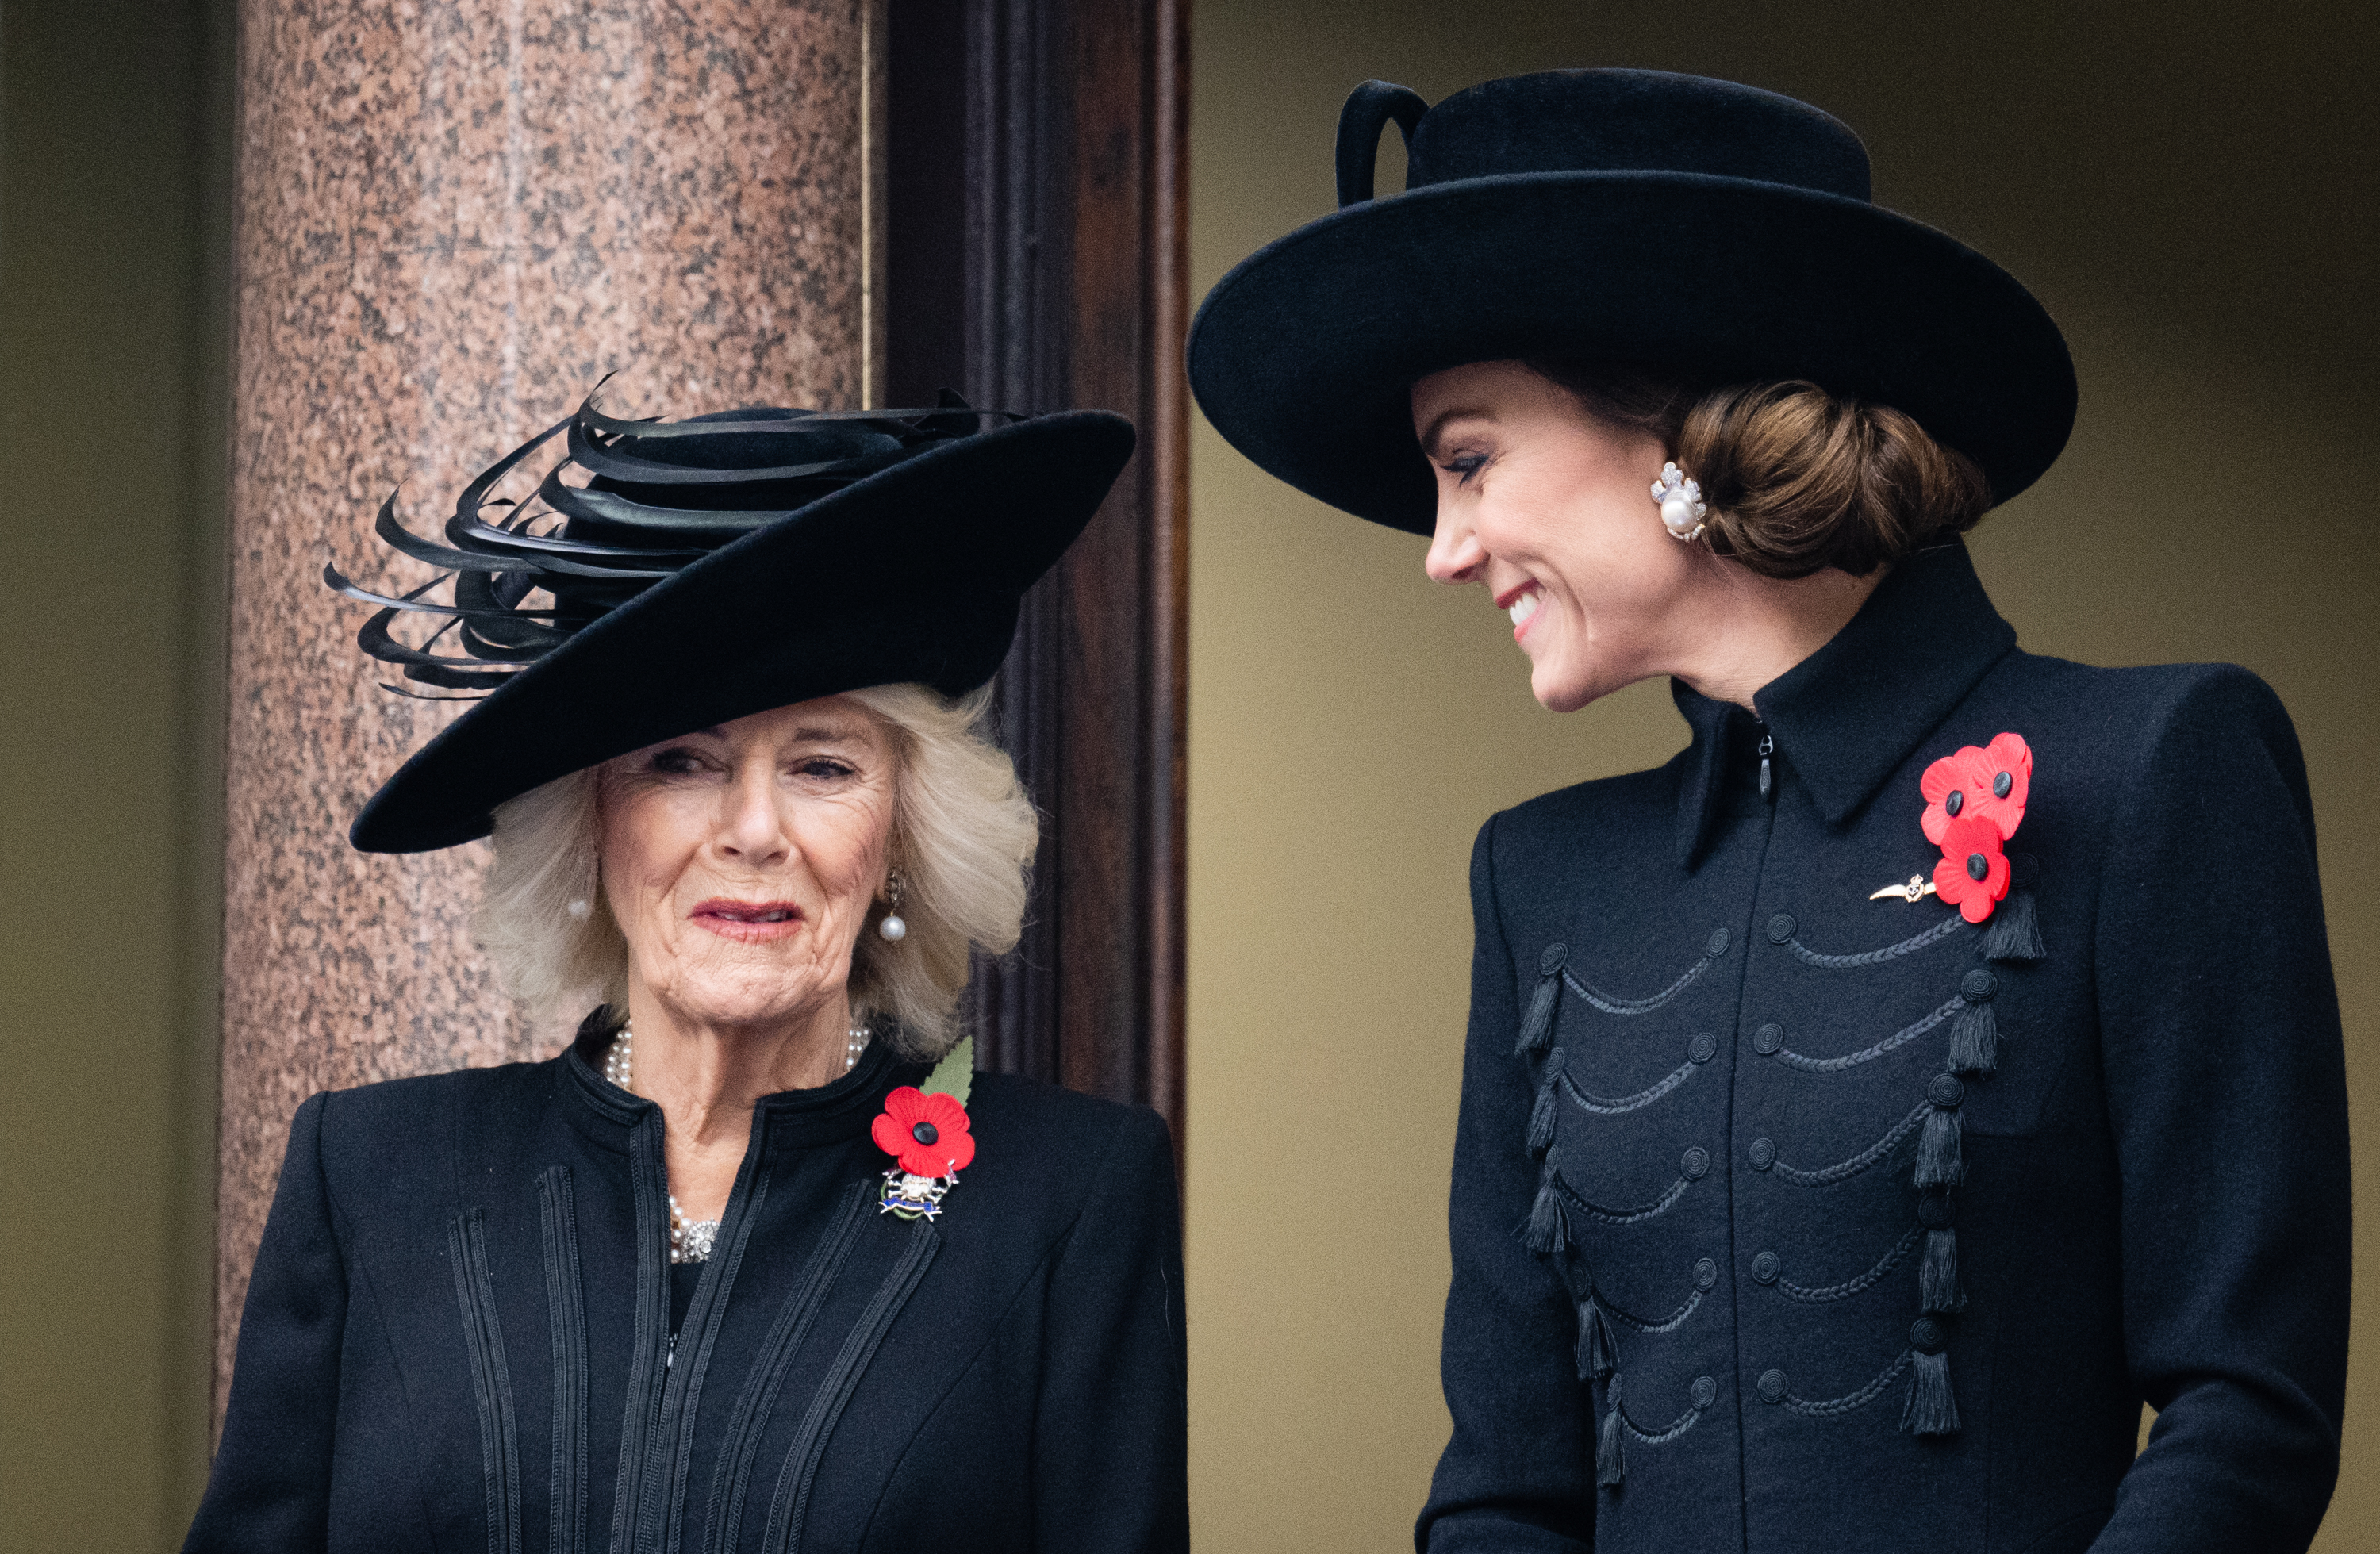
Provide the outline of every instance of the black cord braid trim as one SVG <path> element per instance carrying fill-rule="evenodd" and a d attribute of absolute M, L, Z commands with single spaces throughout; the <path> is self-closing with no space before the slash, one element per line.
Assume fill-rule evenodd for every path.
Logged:
<path fill-rule="evenodd" d="M 1603 992 L 1582 982 L 1566 968 L 1561 974 L 1562 981 L 1593 1007 L 1613 1015 L 1633 1016 L 1655 1011 L 1671 1002 L 1709 967 L 1717 957 L 1706 954 L 1663 991 L 1646 998 L 1628 999 Z"/>
<path fill-rule="evenodd" d="M 1830 1185 L 1859 1174 L 1887 1158 L 1902 1139 L 1918 1127 L 1936 1108 L 1930 1100 L 1923 1101 L 1874 1145 L 1854 1157 L 1816 1171 L 1803 1171 L 1777 1160 L 1773 1167 L 1774 1173 L 1787 1182 L 1803 1185 Z"/>
<path fill-rule="evenodd" d="M 1925 1232 L 1922 1226 L 1912 1230 L 1871 1269 L 1851 1280 L 1833 1285 L 1819 1287 L 1800 1286 L 1779 1277 L 1776 1286 L 1779 1293 L 1793 1300 L 1807 1303 L 1826 1303 L 1848 1297 L 1873 1286 L 1899 1265 L 1920 1242 Z"/>
<path fill-rule="evenodd" d="M 1659 1100 L 1690 1078 L 1700 1065 L 1690 1061 L 1648 1088 L 1625 1098 L 1610 1099 L 1595 1096 L 1580 1088 L 1564 1071 L 1559 1077 L 1560 1087 L 1572 1101 L 1589 1113 L 1598 1115 L 1620 1115 L 1637 1110 Z"/>
<path fill-rule="evenodd" d="M 488 1554 L 522 1554 L 523 1539 L 520 1472 L 513 1396 L 485 1240 L 483 1210 L 476 1206 L 455 1216 L 448 1224 L 449 1250 L 468 1355 L 481 1447 Z"/>
<path fill-rule="evenodd" d="M 1704 1292 L 1697 1290 L 1691 1293 L 1683 1305 L 1667 1317 L 1656 1322 L 1634 1317 L 1621 1310 L 1598 1292 L 1597 1299 L 1609 1317 L 1623 1326 L 1645 1334 L 1665 1334 L 1680 1328 L 1698 1307 L 1704 1296 Z"/>
<path fill-rule="evenodd" d="M 1583 1212 L 1604 1223 L 1618 1225 L 1633 1223 L 1651 1219 L 1667 1211 L 1686 1191 L 1690 1184 L 1685 1177 L 1678 1177 L 1654 1203 L 1629 1209 L 1609 1209 L 1595 1204 L 1582 1196 L 1568 1182 L 1557 1174 L 1553 1181 L 1557 1191 Z"/>
<path fill-rule="evenodd" d="M 1888 1390 L 1891 1384 L 1912 1363 L 1914 1351 L 1904 1350 L 1894 1362 L 1866 1385 L 1853 1392 L 1834 1399 L 1815 1401 L 1803 1399 L 1789 1393 L 1779 1401 L 1781 1405 L 1798 1414 L 1812 1417 L 1838 1417 L 1856 1411 L 1871 1402 Z"/>
<path fill-rule="evenodd" d="M 1956 932 L 1965 925 L 1962 917 L 1954 914 L 1931 928 L 1898 943 L 1882 949 L 1851 954 L 1828 954 L 1811 950 L 1795 939 L 1789 940 L 1786 946 L 1795 956 L 1806 964 L 1823 968 L 1840 969 L 1859 968 L 1885 963 L 1926 948 Z"/>
<path fill-rule="evenodd" d="M 1648 1445 L 1661 1445 L 1676 1439 L 1690 1430 L 1698 1420 L 1703 1409 L 1692 1406 L 1667 1428 L 1658 1432 L 1648 1432 L 1635 1423 L 1622 1406 L 1618 1409 L 1621 1425 L 1636 1440 Z"/>
<path fill-rule="evenodd" d="M 1836 1073 L 1876 1059 L 1912 1040 L 1953 1017 L 1967 1002 L 1960 995 L 1903 1029 L 1865 1049 L 1838 1057 L 1816 1059 L 1781 1048 L 1775 1055 L 1776 1061 L 1809 1073 Z"/>

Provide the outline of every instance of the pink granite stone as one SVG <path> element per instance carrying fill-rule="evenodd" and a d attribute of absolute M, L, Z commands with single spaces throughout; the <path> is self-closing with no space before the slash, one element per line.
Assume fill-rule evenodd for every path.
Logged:
<path fill-rule="evenodd" d="M 394 486 L 415 529 L 434 531 L 459 483 L 566 409 L 614 370 L 613 409 L 677 415 L 760 401 L 849 407 L 861 394 L 863 19 L 868 2 L 562 0 L 243 0 L 231 556 L 225 993 L 218 1241 L 218 1413 L 246 1284 L 295 1106 L 315 1090 L 550 1054 L 558 1031 L 534 1028 L 494 984 L 470 931 L 485 844 L 417 857 L 366 856 L 348 848 L 345 830 L 365 796 L 456 709 L 389 696 L 352 639 L 364 613 L 322 588 L 322 564 L 334 556 L 366 586 L 418 584 L 428 572 L 393 558 L 369 533 L 372 507 Z"/>

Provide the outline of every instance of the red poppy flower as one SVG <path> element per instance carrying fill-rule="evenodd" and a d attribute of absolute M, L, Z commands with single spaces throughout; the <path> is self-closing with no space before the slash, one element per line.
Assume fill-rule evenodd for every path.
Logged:
<path fill-rule="evenodd" d="M 2010 865 L 2001 848 L 2001 837 L 1991 820 L 1975 815 L 1949 820 L 1941 839 L 1944 856 L 1933 873 L 1937 898 L 1959 906 L 1962 917 L 1970 923 L 1980 924 L 1989 917 L 2010 889 Z"/>
<path fill-rule="evenodd" d="M 1930 764 L 1921 778 L 1921 791 L 1926 805 L 1920 822 L 1928 841 L 1943 845 L 1947 827 L 1957 819 L 1987 819 L 2002 842 L 2013 836 L 2022 819 L 2028 795 L 2033 756 L 2023 738 L 2014 733 L 2001 733 L 1985 747 L 1966 747 Z"/>
<path fill-rule="evenodd" d="M 872 1122 L 871 1135 L 880 1148 L 895 1157 L 903 1172 L 926 1177 L 953 1175 L 971 1163 L 977 1151 L 966 1110 L 954 1097 L 941 1092 L 925 1093 L 905 1085 L 889 1092 L 884 1111 Z"/>

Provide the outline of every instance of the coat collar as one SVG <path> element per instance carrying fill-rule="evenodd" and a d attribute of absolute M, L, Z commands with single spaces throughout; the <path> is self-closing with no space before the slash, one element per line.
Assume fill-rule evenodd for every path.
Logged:
<path fill-rule="evenodd" d="M 760 1099 L 757 1107 L 768 1115 L 770 1147 L 807 1147 L 865 1135 L 892 1088 L 922 1082 L 928 1068 L 895 1055 L 884 1042 L 872 1042 L 851 1070 L 820 1088 L 779 1092 Z M 590 1113 L 612 1125 L 603 1139 L 609 1147 L 625 1147 L 625 1132 L 659 1110 L 652 1101 L 622 1091 L 602 1076 L 603 1054 L 618 1026 L 601 1007 L 589 1015 L 557 1063 L 565 1087 L 579 1100 L 579 1115 Z"/>
<path fill-rule="evenodd" d="M 1961 541 L 1920 552 L 1898 564 L 1849 624 L 1816 651 L 1755 694 L 1759 718 L 1829 826 L 1840 825 L 1867 802 L 1925 737 L 1942 723 L 1998 661 L 2015 647 L 2016 632 L 1994 609 Z M 1694 733 L 1682 759 L 1677 850 L 1682 867 L 1692 867 L 1718 811 L 1732 727 L 1753 725 L 1738 707 L 1711 700 L 1673 680 L 1673 697 Z"/>

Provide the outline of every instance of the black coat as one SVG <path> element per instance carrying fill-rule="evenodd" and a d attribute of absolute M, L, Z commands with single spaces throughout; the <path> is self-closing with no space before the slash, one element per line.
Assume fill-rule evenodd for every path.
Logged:
<path fill-rule="evenodd" d="M 1442 1366 L 1454 1429 L 1416 1534 L 1425 1549 L 1926 1553 L 2303 1550 L 2335 1482 L 2344 1385 L 2350 1258 L 2343 1061 L 2304 769 L 2287 714 L 2259 680 L 2227 665 L 2100 670 L 2021 653 L 1955 545 L 1898 566 L 1839 637 L 1756 696 L 1761 720 L 1679 689 L 1694 742 L 1663 769 L 1565 789 L 1493 818 L 1474 852 L 1475 985 L 1451 1202 L 1453 1265 Z M 1870 900 L 1941 856 L 1920 831 L 1920 775 L 1931 761 L 2010 730 L 2034 752 L 2029 808 L 2009 848 L 2019 888 L 1980 930 L 1936 898 Z M 2145 1451 L 2133 1457 L 2141 1402 L 2160 1411 Z M 1758 787 L 1761 740 L 1771 742 L 1772 797 Z"/>
<path fill-rule="evenodd" d="M 554 1061 L 418 1078 L 314 1097 L 300 1108 L 246 1302 L 230 1404 L 211 1483 L 185 1548 L 194 1551 L 671 1551 L 1177 1550 L 1187 1547 L 1184 1361 L 1178 1211 L 1168 1134 L 1156 1115 L 1008 1076 L 979 1074 L 968 1104 L 978 1153 L 931 1221 L 879 1212 L 887 1158 L 868 1135 L 888 1089 L 921 1076 L 876 1048 L 836 1084 L 764 1099 L 710 1260 L 686 1269 L 674 1322 L 659 1109 L 609 1086 L 593 1068 L 600 1031 Z"/>

